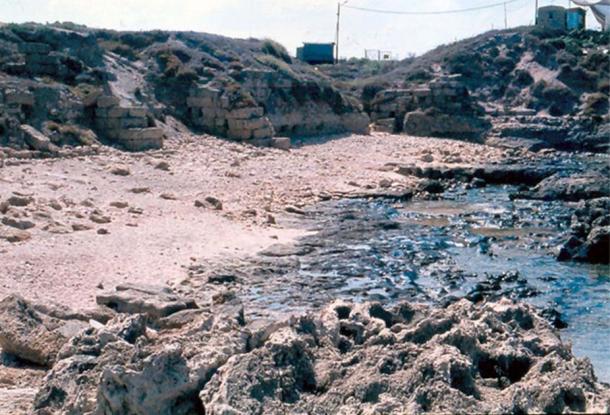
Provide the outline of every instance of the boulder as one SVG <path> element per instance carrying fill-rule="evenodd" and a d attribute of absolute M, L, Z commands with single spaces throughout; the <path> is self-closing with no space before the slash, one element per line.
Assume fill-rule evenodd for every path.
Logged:
<path fill-rule="evenodd" d="M 610 178 L 607 172 L 591 172 L 569 175 L 558 173 L 543 180 L 531 190 L 519 193 L 517 197 L 530 199 L 575 201 L 591 199 L 610 196 Z"/>
<path fill-rule="evenodd" d="M 41 313 L 35 310 L 30 303 L 18 296 L 11 295 L 0 302 L 0 346 L 5 353 L 9 353 L 29 362 L 47 366 L 53 363 L 59 350 L 67 340 L 89 325 L 77 320 L 61 320 Z"/>
<path fill-rule="evenodd" d="M 34 150 L 46 152 L 56 153 L 59 151 L 59 147 L 58 147 L 51 142 L 49 138 L 33 127 L 29 125 L 20 125 L 20 129 L 23 135 L 25 142 Z"/>

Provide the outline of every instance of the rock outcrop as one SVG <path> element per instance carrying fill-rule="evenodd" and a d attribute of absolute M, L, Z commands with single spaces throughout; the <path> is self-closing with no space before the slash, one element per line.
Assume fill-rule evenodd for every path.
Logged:
<path fill-rule="evenodd" d="M 247 321 L 237 300 L 233 299 L 208 309 L 183 311 L 170 315 L 174 322 L 155 330 L 148 327 L 145 316 L 120 314 L 105 325 L 100 324 L 82 331 L 63 346 L 34 403 L 34 414 L 63 413 L 145 414 L 310 413 L 373 413 L 474 412 L 478 413 L 605 412 L 610 409 L 610 388 L 596 381 L 590 362 L 574 357 L 553 328 L 529 307 L 506 300 L 495 303 L 472 304 L 465 299 L 441 310 L 404 302 L 388 310 L 378 303 L 355 304 L 335 301 L 322 310 L 281 322 Z"/>
<path fill-rule="evenodd" d="M 423 86 L 414 87 L 405 89 L 395 89 L 383 90 L 376 95 L 371 105 L 372 111 L 371 116 L 376 125 L 375 129 L 392 133 L 399 132 L 417 136 L 430 136 L 478 140 L 490 127 L 490 123 L 482 117 L 483 112 L 470 96 L 467 88 L 454 77 L 440 77 Z"/>
<path fill-rule="evenodd" d="M 17 296 L 10 296 L 0 301 L 0 346 L 3 352 L 13 355 L 25 361 L 44 366 L 51 365 L 55 360 L 56 356 L 62 345 L 81 330 L 88 326 L 87 323 L 77 320 L 63 320 L 47 315 L 35 310 L 29 302 Z"/>
<path fill-rule="evenodd" d="M 572 260 L 584 262 L 609 264 L 610 260 L 610 197 L 604 197 L 583 202 L 575 212 L 572 218 L 571 234 L 560 250 L 558 257 L 560 261 Z"/>

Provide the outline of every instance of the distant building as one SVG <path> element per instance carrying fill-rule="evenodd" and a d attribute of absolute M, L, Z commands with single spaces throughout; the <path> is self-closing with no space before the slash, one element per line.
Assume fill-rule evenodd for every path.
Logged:
<path fill-rule="evenodd" d="M 335 43 L 304 43 L 302 47 L 297 48 L 297 58 L 302 61 L 312 64 L 330 64 L 334 63 L 334 53 Z"/>
<path fill-rule="evenodd" d="M 585 29 L 586 10 L 581 8 L 571 8 L 566 11 L 566 27 L 568 31 L 577 30 Z"/>
<path fill-rule="evenodd" d="M 559 6 L 547 6 L 538 8 L 538 13 L 536 25 L 541 27 L 549 29 L 560 30 L 566 30 L 566 8 Z"/>

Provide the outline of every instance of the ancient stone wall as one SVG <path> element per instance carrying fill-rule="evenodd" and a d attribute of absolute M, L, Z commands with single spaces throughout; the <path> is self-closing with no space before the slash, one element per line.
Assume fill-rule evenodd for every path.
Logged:
<path fill-rule="evenodd" d="M 193 124 L 211 133 L 242 141 L 272 137 L 275 133 L 270 121 L 264 114 L 263 108 L 255 104 L 243 102 L 232 103 L 228 95 L 220 90 L 211 86 L 203 85 L 192 89 L 187 101 Z"/>
<path fill-rule="evenodd" d="M 485 123 L 478 119 L 482 111 L 470 95 L 466 87 L 454 77 L 440 77 L 423 86 L 401 89 L 391 89 L 380 91 L 373 100 L 371 118 L 375 125 L 375 130 L 393 133 L 400 131 L 415 135 L 436 135 L 446 137 L 463 137 L 476 136 L 486 129 Z"/>
<path fill-rule="evenodd" d="M 106 95 L 102 95 L 97 100 L 95 111 L 95 125 L 100 135 L 121 145 L 128 150 L 133 151 L 138 151 L 161 148 L 163 145 L 163 129 L 153 126 L 148 117 L 146 108 L 142 107 L 130 107 L 120 106 L 120 102 L 117 97 Z"/>

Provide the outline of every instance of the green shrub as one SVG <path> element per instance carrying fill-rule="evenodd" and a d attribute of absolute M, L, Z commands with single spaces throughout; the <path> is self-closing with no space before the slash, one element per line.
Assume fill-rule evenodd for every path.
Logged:
<path fill-rule="evenodd" d="M 282 60 L 286 63 L 290 64 L 292 63 L 292 59 L 289 54 L 285 47 L 277 42 L 270 39 L 265 39 L 262 44 L 261 51 L 266 54 L 270 55 Z"/>

